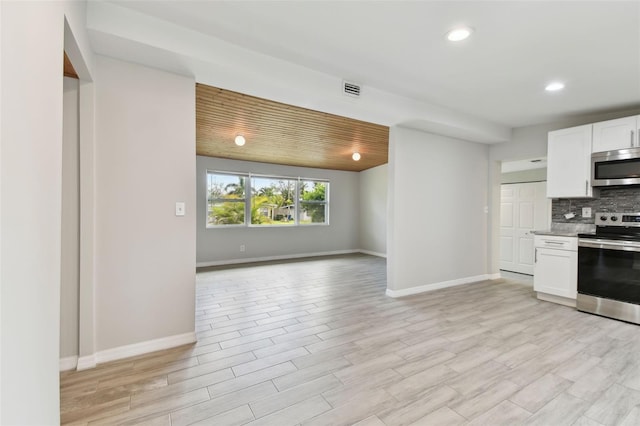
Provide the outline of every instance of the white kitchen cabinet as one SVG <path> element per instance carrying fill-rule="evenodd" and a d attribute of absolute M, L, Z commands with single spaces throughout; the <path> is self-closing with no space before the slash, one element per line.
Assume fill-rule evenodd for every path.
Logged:
<path fill-rule="evenodd" d="M 534 289 L 538 294 L 538 298 L 568 305 L 574 307 L 577 294 L 577 237 L 568 237 L 536 235 L 534 239 L 535 251 L 534 276 Z"/>
<path fill-rule="evenodd" d="M 549 132 L 548 137 L 547 168 L 547 198 L 589 198 L 594 196 L 591 183 L 592 124 Z"/>
<path fill-rule="evenodd" d="M 640 130 L 640 115 L 599 122 L 593 124 L 593 135 L 592 152 L 601 152 L 629 148 L 640 147 L 640 140 L 638 134 Z"/>

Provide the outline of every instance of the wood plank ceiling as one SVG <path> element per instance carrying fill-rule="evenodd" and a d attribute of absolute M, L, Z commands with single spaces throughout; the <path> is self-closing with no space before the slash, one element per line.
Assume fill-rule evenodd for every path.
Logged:
<path fill-rule="evenodd" d="M 353 171 L 360 171 L 387 163 L 389 131 L 388 127 L 289 105 L 201 84 L 196 84 L 196 151 L 198 155 L 307 167 Z M 246 138 L 246 145 L 236 146 L 233 139 L 240 134 Z M 362 155 L 360 161 L 354 161 L 351 156 L 356 151 Z"/>
<path fill-rule="evenodd" d="M 66 53 L 65 51 L 64 53 L 64 63 L 63 74 L 64 76 L 73 78 L 78 79 L 78 76 L 73 66 Z"/>

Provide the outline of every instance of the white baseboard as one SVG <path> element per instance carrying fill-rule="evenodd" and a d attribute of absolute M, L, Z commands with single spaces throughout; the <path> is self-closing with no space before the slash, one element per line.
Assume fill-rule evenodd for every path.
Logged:
<path fill-rule="evenodd" d="M 97 363 L 102 363 L 158 351 L 196 342 L 196 337 L 195 332 L 186 333 L 137 343 L 118 347 L 97 352 L 95 356 Z"/>
<path fill-rule="evenodd" d="M 76 369 L 76 368 L 78 364 L 78 356 L 69 356 L 71 357 L 60 358 L 59 363 L 59 371 L 67 371 Z"/>
<path fill-rule="evenodd" d="M 77 365 L 76 369 L 79 371 L 93 368 L 97 365 L 96 360 L 95 354 L 91 354 L 93 355 L 83 356 L 78 358 Z"/>
<path fill-rule="evenodd" d="M 498 273 L 490 274 L 488 274 L 488 278 L 486 279 L 492 280 L 499 279 L 501 278 L 501 274 L 499 271 Z"/>
<path fill-rule="evenodd" d="M 385 295 L 395 298 L 400 297 L 417 294 L 460 285 L 484 281 L 488 280 L 491 275 L 489 274 L 484 274 L 482 275 L 472 276 L 458 279 L 435 283 L 403 289 L 395 290 L 387 289 Z"/>
<path fill-rule="evenodd" d="M 234 259 L 224 260 L 220 261 L 198 262 L 195 267 L 203 267 L 218 266 L 236 264 L 259 262 L 279 260 L 296 259 L 300 258 L 337 255 L 357 253 L 362 251 L 355 249 L 351 250 L 344 250 L 321 252 L 298 254 L 270 256 L 252 258 Z"/>
<path fill-rule="evenodd" d="M 195 332 L 181 334 L 118 347 L 97 352 L 93 355 L 81 357 L 69 357 L 76 359 L 76 363 L 66 370 L 75 368 L 79 371 L 94 368 L 97 364 L 121 359 L 175 347 L 196 342 L 196 337 Z M 61 372 L 64 360 L 65 367 L 71 364 L 69 358 L 60 359 Z"/>
<path fill-rule="evenodd" d="M 374 256 L 385 258 L 387 257 L 386 253 L 375 252 L 373 251 L 365 250 L 359 249 L 361 250 L 357 250 L 361 253 Z"/>
<path fill-rule="evenodd" d="M 575 308 L 576 306 L 576 299 L 567 298 L 563 297 L 540 292 L 536 292 L 537 294 L 537 299 L 545 301 L 550 302 L 567 306 Z"/>

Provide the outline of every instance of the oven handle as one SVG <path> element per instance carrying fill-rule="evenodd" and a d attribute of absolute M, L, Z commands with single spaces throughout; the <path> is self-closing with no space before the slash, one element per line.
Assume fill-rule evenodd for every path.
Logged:
<path fill-rule="evenodd" d="M 579 239 L 578 244 L 579 247 L 583 247 L 601 249 L 606 249 L 622 251 L 629 251 L 640 252 L 640 242 L 622 242 L 610 240 L 594 239 Z"/>

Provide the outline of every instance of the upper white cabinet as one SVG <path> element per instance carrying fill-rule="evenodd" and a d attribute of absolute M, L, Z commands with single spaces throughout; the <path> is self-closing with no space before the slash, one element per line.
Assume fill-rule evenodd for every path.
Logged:
<path fill-rule="evenodd" d="M 593 135 L 592 152 L 597 152 L 608 151 L 627 148 L 640 147 L 640 140 L 638 134 L 640 130 L 640 116 L 632 116 L 618 119 L 610 120 L 593 124 Z"/>
<path fill-rule="evenodd" d="M 590 184 L 591 177 L 590 164 L 592 149 L 592 124 L 549 132 L 548 138 L 547 179 L 547 198 L 564 198 L 593 197 L 593 189 Z"/>

